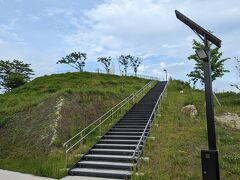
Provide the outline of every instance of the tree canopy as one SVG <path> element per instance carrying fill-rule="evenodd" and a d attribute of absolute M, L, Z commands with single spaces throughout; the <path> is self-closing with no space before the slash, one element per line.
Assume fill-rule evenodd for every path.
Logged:
<path fill-rule="evenodd" d="M 232 86 L 239 90 L 240 92 L 240 58 L 236 57 L 233 58 L 236 60 L 237 64 L 235 67 L 237 71 L 238 80 L 239 82 L 235 84 L 231 84 L 231 86 Z"/>
<path fill-rule="evenodd" d="M 29 81 L 30 81 L 31 75 L 34 75 L 33 71 L 30 67 L 30 64 L 26 64 L 22 61 L 18 60 L 13 60 L 12 62 L 8 60 L 0 60 L 0 85 L 7 90 L 11 90 L 24 84 Z"/>
<path fill-rule="evenodd" d="M 222 52 L 219 52 L 219 48 L 218 47 L 212 48 L 212 43 L 209 43 L 210 52 L 211 62 L 211 68 L 212 72 L 211 77 L 212 75 L 212 81 L 216 80 L 218 77 L 222 77 L 226 72 L 229 72 L 229 70 L 226 70 L 224 66 L 224 62 L 231 58 L 221 58 L 223 54 Z M 203 85 L 204 79 L 204 63 L 202 59 L 201 59 L 194 53 L 194 54 L 189 56 L 188 59 L 196 62 L 195 65 L 194 70 L 190 72 L 190 73 L 186 75 L 189 76 L 195 85 L 199 80 Z M 193 50 L 195 51 L 200 49 L 204 47 L 204 44 L 200 42 L 199 42 L 194 39 L 192 45 Z"/>
<path fill-rule="evenodd" d="M 136 77 L 138 69 L 138 68 L 142 62 L 142 59 L 138 57 L 134 57 L 130 59 L 130 63 L 133 68 L 135 75 Z"/>
<path fill-rule="evenodd" d="M 119 63 L 124 66 L 125 76 L 127 75 L 127 69 L 131 61 L 134 57 L 130 55 L 120 55 L 118 59 Z"/>
<path fill-rule="evenodd" d="M 98 62 L 99 62 L 103 64 L 106 71 L 106 73 L 110 74 L 109 73 L 110 71 L 111 60 L 112 60 L 110 56 L 108 57 L 98 57 Z"/>
<path fill-rule="evenodd" d="M 85 53 L 77 52 L 73 52 L 71 53 L 57 62 L 58 63 L 63 64 L 67 64 L 81 72 L 82 72 L 85 65 L 85 62 L 87 58 L 87 54 Z"/>

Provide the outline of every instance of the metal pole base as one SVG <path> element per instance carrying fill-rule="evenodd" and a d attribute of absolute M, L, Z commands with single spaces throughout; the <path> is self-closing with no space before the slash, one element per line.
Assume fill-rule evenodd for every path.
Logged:
<path fill-rule="evenodd" d="M 220 180 L 219 170 L 218 159 L 218 151 L 216 150 L 201 150 L 201 154 L 202 168 L 202 174 L 203 180 Z"/>

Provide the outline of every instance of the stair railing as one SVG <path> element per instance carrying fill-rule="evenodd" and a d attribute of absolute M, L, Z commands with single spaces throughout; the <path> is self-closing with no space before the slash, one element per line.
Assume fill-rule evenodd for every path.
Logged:
<path fill-rule="evenodd" d="M 164 88 L 157 101 L 151 114 L 145 127 L 140 139 L 139 140 L 137 145 L 132 156 L 132 160 L 138 162 L 136 163 L 140 162 L 138 161 L 142 153 L 144 148 L 145 140 L 148 137 L 145 135 L 149 125 L 151 127 L 153 121 L 156 116 L 157 110 L 160 106 L 163 99 L 163 97 L 166 93 L 166 88 L 168 84 L 169 81 L 168 80 Z M 140 146 L 142 142 L 142 149 L 140 149 Z"/>
<path fill-rule="evenodd" d="M 136 75 L 129 73 L 128 72 L 127 76 L 137 77 L 140 78 L 152 80 L 161 81 L 161 79 L 157 77 L 153 76 L 145 75 L 138 74 Z"/>
<path fill-rule="evenodd" d="M 148 90 L 153 87 L 153 85 L 156 83 L 153 81 L 151 81 L 145 85 L 139 90 L 137 92 L 133 93 L 129 96 L 123 100 L 104 114 L 92 123 L 75 135 L 64 143 L 63 146 L 65 150 L 65 163 L 67 167 L 68 161 L 68 156 L 69 152 L 73 150 L 77 145 L 80 145 L 80 151 L 82 152 L 83 141 L 98 128 L 100 128 L 100 133 L 101 131 L 101 126 L 106 122 L 110 119 L 111 120 L 111 124 L 113 124 L 114 116 L 115 115 L 117 115 L 117 117 L 120 117 L 124 112 L 130 108 L 132 102 L 133 105 L 134 103 L 134 102 L 144 96 L 146 90 Z"/>

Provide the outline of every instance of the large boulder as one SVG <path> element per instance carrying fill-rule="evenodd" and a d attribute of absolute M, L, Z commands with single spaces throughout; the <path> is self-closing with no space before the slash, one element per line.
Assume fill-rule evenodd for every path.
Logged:
<path fill-rule="evenodd" d="M 232 128 L 236 129 L 240 129 L 240 118 L 237 114 L 229 113 L 224 113 L 224 114 L 219 116 L 215 116 L 216 121 Z"/>
<path fill-rule="evenodd" d="M 184 106 L 181 110 L 181 112 L 190 116 L 190 117 L 194 117 L 198 115 L 198 112 L 195 106 L 196 105 L 186 105 L 188 106 Z"/>

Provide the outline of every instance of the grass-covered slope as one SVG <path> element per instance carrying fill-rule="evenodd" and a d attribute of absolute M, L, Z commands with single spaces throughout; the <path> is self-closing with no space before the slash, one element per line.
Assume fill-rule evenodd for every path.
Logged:
<path fill-rule="evenodd" d="M 31 82 L 24 85 L 11 92 L 0 95 L 0 168 L 30 173 L 43 176 L 56 177 L 61 177 L 65 172 L 59 170 L 64 167 L 64 157 L 62 149 L 62 143 L 88 124 L 92 122 L 113 106 L 132 93 L 135 92 L 149 81 L 132 77 L 121 77 L 117 76 L 83 72 L 85 73 L 71 73 L 59 74 L 41 77 L 35 79 Z"/>
<path fill-rule="evenodd" d="M 207 131 L 205 113 L 204 96 L 204 92 L 192 89 L 185 83 L 178 81 L 171 81 L 167 90 L 167 96 L 164 100 L 159 116 L 158 116 L 155 121 L 150 135 L 156 137 L 155 141 L 150 140 L 148 141 L 145 152 L 145 156 L 151 157 L 149 163 L 143 163 L 139 170 L 141 172 L 146 174 L 142 177 L 137 176 L 133 179 L 156 179 L 160 180 L 177 179 L 181 180 L 189 179 L 196 180 L 201 179 L 201 166 L 200 151 L 203 149 L 207 149 Z M 240 131 L 226 127 L 223 125 L 216 123 L 217 139 L 217 145 L 219 149 L 219 155 L 221 179 L 238 180 L 240 176 Z M 240 98 L 240 94 L 230 93 L 223 94 L 220 94 L 219 99 L 224 105 L 222 109 L 221 109 L 215 104 L 216 115 L 226 111 L 240 114 L 240 105 L 236 100 Z M 195 104 L 199 114 L 196 118 L 191 118 L 181 112 L 181 108 L 189 104 Z M 179 92 L 183 90 L 183 95 Z"/>

